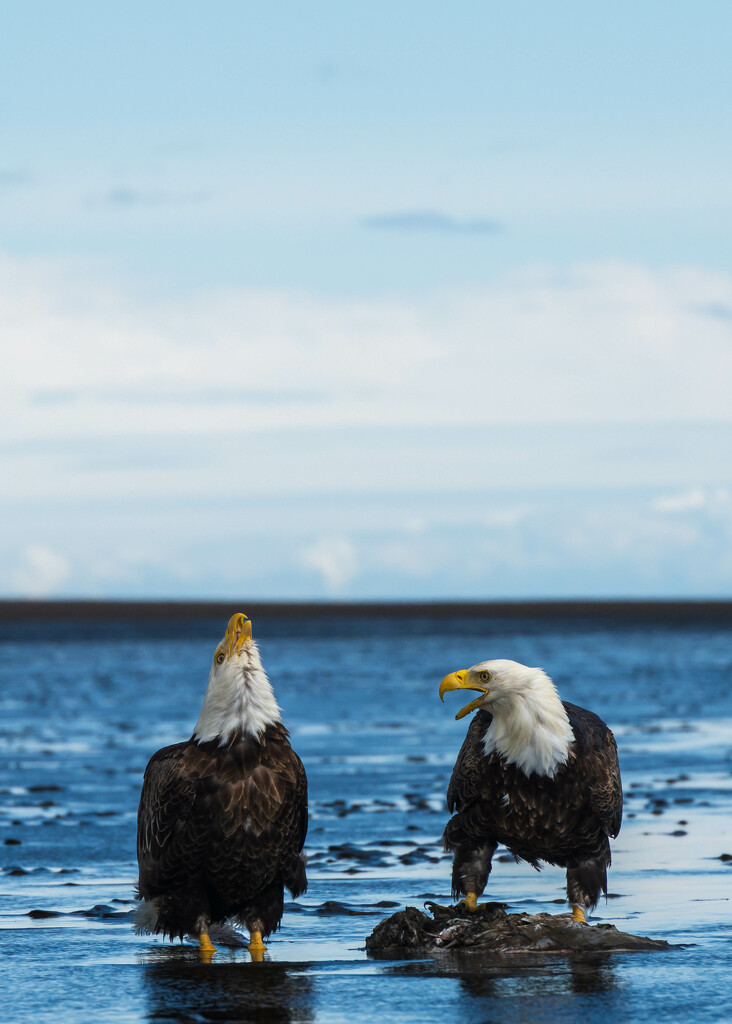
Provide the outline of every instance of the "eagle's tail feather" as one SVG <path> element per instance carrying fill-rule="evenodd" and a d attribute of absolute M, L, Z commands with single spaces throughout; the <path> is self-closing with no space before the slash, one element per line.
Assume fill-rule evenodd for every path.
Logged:
<path fill-rule="evenodd" d="M 284 883 L 291 895 L 293 899 L 296 899 L 307 890 L 306 859 L 305 854 L 301 853 L 290 867 L 289 871 L 284 875 Z"/>
<path fill-rule="evenodd" d="M 158 925 L 160 910 L 157 899 L 147 900 L 143 899 L 136 907 L 132 915 L 132 919 L 137 935 L 157 934 L 158 930 Z"/>
<path fill-rule="evenodd" d="M 247 942 L 246 937 L 239 932 L 231 922 L 225 922 L 220 924 L 212 924 L 209 929 L 208 933 L 211 940 L 222 946 L 231 947 L 247 947 Z"/>

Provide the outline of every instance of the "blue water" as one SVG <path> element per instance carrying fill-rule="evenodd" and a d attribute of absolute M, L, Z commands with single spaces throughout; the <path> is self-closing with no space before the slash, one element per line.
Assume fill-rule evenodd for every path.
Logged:
<path fill-rule="evenodd" d="M 642 1020 L 731 1021 L 732 862 L 719 859 L 732 851 L 732 651 L 729 633 L 717 625 L 641 625 L 619 620 L 460 620 L 435 616 L 349 619 L 324 614 L 304 619 L 271 618 L 254 622 L 255 635 L 310 781 L 309 891 L 288 910 L 263 964 L 251 963 L 247 950 L 219 950 L 211 964 L 201 964 L 195 948 L 135 936 L 129 920 L 135 874 L 135 821 L 142 771 L 156 748 L 189 736 L 199 710 L 212 653 L 226 623 L 215 619 L 142 625 L 128 622 L 0 624 L 0 921 L 7 1018 L 12 1021 L 415 1021 Z M 468 954 L 398 961 L 367 957 L 363 940 L 383 916 L 428 897 L 449 900 L 449 862 L 440 851 L 445 787 L 466 727 L 436 695 L 445 673 L 496 656 L 545 667 L 565 698 L 599 712 L 616 732 L 626 793 L 625 821 L 613 853 L 609 900 L 596 910 L 596 919 L 683 945 L 667 953 L 493 962 Z M 508 902 L 512 910 L 562 912 L 563 871 L 550 867 L 538 875 L 529 866 L 497 860 L 486 896 Z"/>

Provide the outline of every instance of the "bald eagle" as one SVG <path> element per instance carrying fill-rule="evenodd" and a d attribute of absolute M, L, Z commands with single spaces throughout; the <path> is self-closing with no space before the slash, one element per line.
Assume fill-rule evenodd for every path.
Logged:
<path fill-rule="evenodd" d="M 440 684 L 439 695 L 458 689 L 478 691 L 480 695 L 457 713 L 457 720 L 477 710 L 457 758 L 447 792 L 448 810 L 455 812 L 444 830 L 444 847 L 453 853 L 452 895 L 462 895 L 464 905 L 473 912 L 490 875 L 492 858 L 498 844 L 503 843 L 511 853 L 538 868 L 540 860 L 567 868 L 567 894 L 575 921 L 586 922 L 585 912 L 595 907 L 601 891 L 607 895 L 607 869 L 611 862 L 609 839 L 618 836 L 622 818 L 622 791 L 615 739 L 606 724 L 592 712 L 561 700 L 553 683 L 544 671 L 507 660 L 490 660 L 446 676 Z"/>
<path fill-rule="evenodd" d="M 214 953 L 209 928 L 234 918 L 249 930 L 252 957 L 259 960 L 265 948 L 262 939 L 278 927 L 283 914 L 283 891 L 286 886 L 294 899 L 307 889 L 303 849 L 308 821 L 306 773 L 292 746 L 245 614 L 237 613 L 230 619 L 224 638 L 216 647 L 200 714 L 190 739 L 156 751 L 146 767 L 138 814 L 137 847 L 139 870 L 138 897 L 144 901 L 136 916 L 139 931 L 180 937 L 190 934 L 198 937 L 202 955 Z"/>

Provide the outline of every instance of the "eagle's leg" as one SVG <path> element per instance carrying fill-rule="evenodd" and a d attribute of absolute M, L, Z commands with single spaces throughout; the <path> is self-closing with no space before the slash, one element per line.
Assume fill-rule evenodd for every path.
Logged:
<path fill-rule="evenodd" d="M 586 912 L 595 907 L 599 899 L 601 892 L 607 894 L 607 868 L 610 862 L 609 842 L 605 838 L 605 844 L 597 855 L 567 867 L 567 898 L 572 907 L 572 920 L 582 923 L 586 923 Z"/>
<path fill-rule="evenodd" d="M 454 848 L 452 887 L 454 894 L 462 893 L 463 897 L 458 904 L 473 914 L 478 908 L 477 897 L 483 893 L 491 870 L 492 857 L 495 851 L 497 844 L 490 842 L 479 847 L 458 846 Z"/>
<path fill-rule="evenodd" d="M 262 935 L 260 930 L 252 930 L 250 933 L 250 941 L 248 947 L 253 961 L 260 962 L 263 960 L 263 954 L 267 949 L 262 940 Z"/>
<path fill-rule="evenodd" d="M 248 947 L 253 961 L 262 961 L 266 947 L 263 942 L 262 935 L 269 935 L 277 929 L 282 918 L 284 907 L 284 893 L 283 884 L 280 878 L 276 880 L 260 892 L 252 902 L 242 908 L 240 919 L 250 933 L 250 942 Z"/>
<path fill-rule="evenodd" d="M 204 962 L 210 962 L 213 955 L 216 952 L 216 948 L 211 941 L 208 930 L 209 928 L 209 922 L 207 918 L 200 916 L 197 922 L 197 930 L 199 941 L 199 951 L 201 958 Z"/>

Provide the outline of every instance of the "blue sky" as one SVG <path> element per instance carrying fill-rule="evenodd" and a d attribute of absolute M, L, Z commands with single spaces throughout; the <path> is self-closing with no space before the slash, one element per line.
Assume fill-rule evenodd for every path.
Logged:
<path fill-rule="evenodd" d="M 26 596 L 335 597 L 729 596 L 732 579 L 731 383 L 732 75 L 727 49 L 732 10 L 718 3 L 572 4 L 371 4 L 7 3 L 0 12 L 0 310 L 4 372 L 0 380 L 1 594 Z"/>

